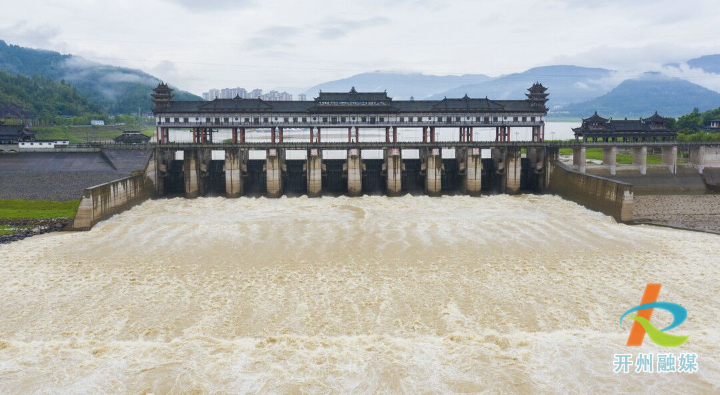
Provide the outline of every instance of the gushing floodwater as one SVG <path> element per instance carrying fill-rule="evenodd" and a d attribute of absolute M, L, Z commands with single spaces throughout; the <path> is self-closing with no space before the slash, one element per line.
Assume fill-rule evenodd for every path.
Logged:
<path fill-rule="evenodd" d="M 0 247 L 0 393 L 198 393 L 327 394 L 520 392 L 525 393 L 606 393 L 623 392 L 716 393 L 720 384 L 720 316 L 718 236 L 644 226 L 622 226 L 607 217 L 552 196 L 435 197 L 404 197 L 241 199 L 214 198 L 153 200 L 100 224 L 88 233 L 48 234 Z M 680 349 L 661 349 L 647 340 L 640 349 L 624 347 L 631 324 L 617 324 L 625 309 L 638 305 L 646 282 L 663 282 L 660 300 L 683 304 L 689 311 L 689 319 L 672 333 L 692 336 Z M 698 352 L 700 370 L 694 374 L 613 374 L 614 353 Z M 651 320 L 661 329 L 672 321 L 669 313 L 657 309 Z"/>

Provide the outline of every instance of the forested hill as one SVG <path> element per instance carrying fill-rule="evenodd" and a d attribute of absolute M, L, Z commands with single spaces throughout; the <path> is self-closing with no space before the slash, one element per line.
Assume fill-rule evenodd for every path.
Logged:
<path fill-rule="evenodd" d="M 32 49 L 7 44 L 0 39 L 0 69 L 13 74 L 18 74 L 30 77 L 38 75 L 59 82 L 63 81 L 76 87 L 78 92 L 87 97 L 91 104 L 112 114 L 137 113 L 138 109 L 142 111 L 151 111 L 153 105 L 150 98 L 151 90 L 161 81 L 157 78 L 139 70 L 99 64 L 73 55 L 65 55 L 52 51 Z M 201 98 L 190 93 L 175 89 L 175 100 L 202 100 Z"/>
<path fill-rule="evenodd" d="M 0 70 L 0 118 L 14 118 L 31 119 L 46 118 L 64 115 L 79 115 L 98 111 L 96 107 L 89 102 L 87 98 L 78 92 L 75 87 L 63 83 L 59 83 L 47 78 L 38 76 L 30 77 L 19 75 L 13 75 Z"/>

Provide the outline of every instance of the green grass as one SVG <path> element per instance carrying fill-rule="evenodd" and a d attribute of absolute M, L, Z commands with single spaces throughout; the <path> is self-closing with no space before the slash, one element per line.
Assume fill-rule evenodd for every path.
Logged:
<path fill-rule="evenodd" d="M 0 199 L 0 219 L 38 218 L 71 218 L 75 216 L 80 200 L 60 201 L 9 199 Z"/>
<path fill-rule="evenodd" d="M 129 125 L 107 126 L 93 126 L 81 125 L 79 126 L 61 126 L 39 127 L 34 127 L 33 130 L 37 132 L 36 137 L 39 140 L 68 140 L 72 143 L 79 143 L 103 141 L 109 141 L 122 134 L 122 131 L 139 130 L 144 134 L 148 136 L 152 136 L 156 133 L 154 129 L 145 125 Z"/>
<path fill-rule="evenodd" d="M 587 148 L 586 151 L 586 159 L 589 159 L 603 161 L 603 148 Z M 616 159 L 617 164 L 632 164 L 632 154 L 628 154 L 618 153 Z M 648 154 L 647 159 L 647 164 L 650 165 L 661 164 L 661 155 Z M 573 148 L 561 148 L 558 152 L 562 155 L 573 155 Z"/>

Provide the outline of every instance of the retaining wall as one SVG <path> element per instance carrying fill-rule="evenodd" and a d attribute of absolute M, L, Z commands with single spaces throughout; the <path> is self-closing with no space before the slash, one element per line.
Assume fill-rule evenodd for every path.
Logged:
<path fill-rule="evenodd" d="M 590 209 L 604 213 L 613 217 L 620 222 L 633 222 L 633 185 L 628 183 L 578 172 L 571 170 L 565 165 L 556 161 L 551 171 L 549 190 L 553 193 L 582 205 Z"/>
<path fill-rule="evenodd" d="M 85 189 L 71 228 L 73 230 L 89 230 L 99 222 L 126 210 L 151 198 L 157 196 L 157 182 L 158 178 L 154 152 L 150 157 L 144 171 L 136 171 L 133 175 Z"/>

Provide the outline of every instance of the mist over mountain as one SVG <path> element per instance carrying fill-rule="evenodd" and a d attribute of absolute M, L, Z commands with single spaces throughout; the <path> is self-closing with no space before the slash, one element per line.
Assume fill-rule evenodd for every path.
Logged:
<path fill-rule="evenodd" d="M 139 109 L 144 112 L 151 110 L 153 105 L 150 98 L 151 90 L 161 81 L 157 78 L 140 70 L 104 65 L 71 55 L 65 55 L 52 51 L 33 49 L 7 44 L 0 39 L 0 69 L 11 73 L 30 77 L 35 76 L 42 76 L 59 82 L 63 81 L 72 85 L 96 107 L 111 113 L 136 113 Z M 176 89 L 175 94 L 177 100 L 202 100 L 198 96 Z"/>
<path fill-rule="evenodd" d="M 442 92 L 431 97 L 433 99 L 440 99 L 444 97 L 455 98 L 461 97 L 466 94 L 472 97 L 488 97 L 492 99 L 524 99 L 528 89 L 534 82 L 540 82 L 549 89 L 549 108 L 560 107 L 573 103 L 585 101 L 607 93 L 620 81 L 613 80 L 613 71 L 600 68 L 589 68 L 574 66 L 560 65 L 533 68 L 521 73 L 511 74 L 481 83 L 461 86 Z"/>
<path fill-rule="evenodd" d="M 689 113 L 696 107 L 702 111 L 720 107 L 720 93 L 708 89 L 696 84 L 681 79 L 668 77 L 660 73 L 646 73 L 640 77 L 624 81 L 609 93 L 591 100 L 566 106 L 558 113 L 562 115 L 584 117 L 590 116 L 596 111 L 604 117 L 646 117 L 651 115 L 656 111 L 665 116 L 677 117 Z"/>
<path fill-rule="evenodd" d="M 472 74 L 457 76 L 444 76 L 426 75 L 418 73 L 412 73 L 408 74 L 382 71 L 359 74 L 343 79 L 326 82 L 307 89 L 306 93 L 308 98 L 316 97 L 319 91 L 332 91 L 345 92 L 354 87 L 359 91 L 374 92 L 380 92 L 387 90 L 388 95 L 397 100 L 408 100 L 411 96 L 418 100 L 425 99 L 439 92 L 463 85 L 474 84 L 491 80 L 488 76 L 480 74 Z"/>
<path fill-rule="evenodd" d="M 693 68 L 699 68 L 708 73 L 720 74 L 720 54 L 713 55 L 708 55 L 692 59 L 687 61 L 688 65 Z"/>

